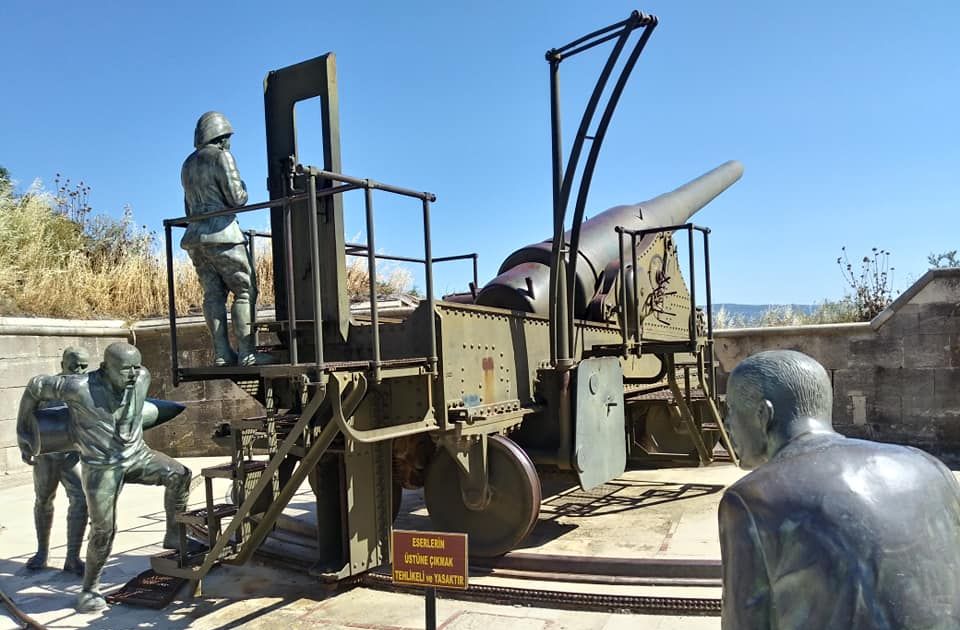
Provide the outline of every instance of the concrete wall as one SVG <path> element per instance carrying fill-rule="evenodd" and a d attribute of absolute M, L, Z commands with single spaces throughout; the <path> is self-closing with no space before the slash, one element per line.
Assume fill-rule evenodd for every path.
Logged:
<path fill-rule="evenodd" d="M 756 352 L 771 349 L 793 349 L 811 355 L 823 364 L 831 375 L 834 392 L 834 422 L 837 429 L 847 435 L 918 446 L 949 460 L 960 461 L 960 268 L 929 271 L 889 307 L 869 323 L 814 326 L 719 330 L 716 335 L 717 357 L 720 363 L 719 386 L 724 391 L 727 374 L 744 358 Z"/>
<path fill-rule="evenodd" d="M 96 321 L 92 322 L 31 318 L 0 318 L 0 473 L 28 468 L 21 460 L 16 438 L 16 418 L 22 393 L 27 380 L 34 375 L 59 372 L 63 349 L 69 346 L 82 346 L 91 353 L 91 362 L 112 342 L 128 340 L 128 332 L 121 321 Z"/>
<path fill-rule="evenodd" d="M 227 455 L 227 450 L 217 448 L 208 438 L 217 424 L 233 418 L 253 417 L 263 414 L 262 406 L 231 382 L 223 380 L 183 384 L 173 388 L 170 366 L 169 332 L 166 320 L 151 320 L 128 325 L 121 321 L 86 321 L 0 317 L 0 473 L 18 472 L 28 467 L 22 463 L 16 442 L 15 425 L 19 402 L 26 382 L 34 375 L 58 373 L 62 351 L 71 344 L 85 347 L 91 354 L 91 369 L 97 368 L 106 345 L 120 340 L 135 343 L 141 351 L 144 365 L 150 369 L 152 377 L 150 396 L 187 403 L 187 410 L 176 419 L 147 433 L 146 440 L 150 446 L 173 456 Z M 209 338 L 202 320 L 182 317 L 178 330 L 181 361 L 191 365 L 212 365 Z"/>
<path fill-rule="evenodd" d="M 152 320 L 137 323 L 133 328 L 136 344 L 143 354 L 144 365 L 151 369 L 151 396 L 186 403 L 187 409 L 177 419 L 146 433 L 146 441 L 151 447 L 175 456 L 194 456 L 229 455 L 229 450 L 215 446 L 209 438 L 218 424 L 233 419 L 261 416 L 265 413 L 263 407 L 230 380 L 216 380 L 182 383 L 175 388 L 172 381 L 169 329 L 167 320 Z M 180 366 L 197 366 L 212 365 L 214 360 L 211 341 L 205 325 L 201 318 L 179 318 L 177 332 Z"/>
<path fill-rule="evenodd" d="M 746 356 L 765 349 L 794 349 L 812 355 L 830 371 L 834 389 L 834 422 L 838 429 L 848 435 L 915 445 L 955 461 L 960 461 L 960 269 L 931 270 L 870 323 L 819 326 L 718 330 L 716 344 L 721 392 L 725 389 L 726 375 Z M 0 473 L 23 469 L 15 436 L 15 418 L 23 386 L 32 375 L 57 372 L 62 351 L 68 345 L 84 345 L 95 358 L 113 341 L 131 341 L 138 346 L 153 377 L 151 396 L 187 403 L 187 410 L 178 419 L 146 434 L 149 445 L 175 456 L 226 454 L 208 439 L 217 424 L 232 419 L 262 415 L 263 407 L 228 380 L 172 385 L 168 326 L 165 320 L 144 321 L 128 326 L 118 321 L 86 322 L 0 317 Z M 213 358 L 205 326 L 198 318 L 181 318 L 178 328 L 181 365 L 210 365 Z"/>

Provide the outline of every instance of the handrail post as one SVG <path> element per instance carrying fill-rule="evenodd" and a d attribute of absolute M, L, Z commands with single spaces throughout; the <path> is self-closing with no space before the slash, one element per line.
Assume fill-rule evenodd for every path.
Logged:
<path fill-rule="evenodd" d="M 615 228 L 618 235 L 619 245 L 619 270 L 620 300 L 621 304 L 620 315 L 621 332 L 623 347 L 623 355 L 625 359 L 628 354 L 627 294 L 624 248 L 624 231 L 622 227 L 618 226 Z"/>
<path fill-rule="evenodd" d="M 473 281 L 475 287 L 479 287 L 478 282 L 478 254 L 474 253 L 472 255 Z"/>
<path fill-rule="evenodd" d="M 294 279 L 293 249 L 291 208 L 289 203 L 284 203 L 283 209 L 285 259 L 284 263 L 285 285 L 287 297 L 287 320 L 289 351 L 289 360 L 291 365 L 299 364 L 298 349 L 298 344 Z"/>
<path fill-rule="evenodd" d="M 561 59 L 560 55 L 553 55 L 552 51 L 547 53 L 547 59 L 550 65 L 551 156 L 552 189 L 553 205 L 553 239 L 551 255 L 551 271 L 549 291 L 550 347 L 551 364 L 556 367 L 560 359 L 566 359 L 566 353 L 560 348 L 560 337 L 567 335 L 566 326 L 560 322 L 560 310 L 565 308 L 565 286 L 561 291 L 559 276 L 565 273 L 562 263 L 563 257 L 563 212 L 565 208 L 561 206 L 561 194 L 564 168 L 562 154 L 562 135 L 560 105 L 559 67 Z M 564 301 L 562 306 L 560 300 Z"/>
<path fill-rule="evenodd" d="M 631 241 L 633 300 L 632 306 L 634 319 L 634 332 L 633 332 L 635 344 L 633 350 L 635 354 L 639 354 L 639 350 L 641 339 L 639 309 L 639 280 L 637 250 L 637 237 L 636 233 L 631 233 Z"/>
<path fill-rule="evenodd" d="M 435 307 L 435 300 L 433 282 L 433 272 L 432 241 L 430 219 L 430 201 L 426 197 L 422 201 L 423 216 L 426 295 L 429 307 L 429 324 L 430 354 L 428 359 L 431 372 L 434 376 L 438 376 L 437 364 L 438 362 L 436 336 Z M 474 275 L 476 279 L 476 255 L 474 255 Z"/>
<path fill-rule="evenodd" d="M 381 383 L 381 367 L 378 306 L 377 301 L 377 281 L 375 257 L 375 240 L 373 206 L 373 188 L 369 180 L 364 188 L 367 241 L 368 272 L 370 287 L 369 293 L 370 297 L 373 359 L 373 379 L 375 383 Z"/>
<path fill-rule="evenodd" d="M 709 375 L 710 391 L 711 397 L 716 398 L 716 368 L 714 364 L 715 354 L 713 335 L 712 296 L 711 286 L 709 238 L 710 228 L 702 228 L 704 251 L 705 281 L 707 320 L 707 333 L 708 337 L 707 348 L 707 358 L 708 362 L 707 371 Z"/>
<path fill-rule="evenodd" d="M 686 227 L 688 234 L 688 255 L 690 274 L 690 316 L 689 327 L 691 344 L 692 346 L 691 351 L 695 351 L 697 340 L 696 315 L 696 280 L 694 248 L 694 237 L 692 224 L 687 224 Z"/>
<path fill-rule="evenodd" d="M 172 380 L 174 386 L 178 386 L 180 382 L 179 376 L 178 345 L 176 323 L 175 287 L 173 260 L 172 237 L 172 226 L 164 221 L 165 244 L 168 298 L 169 323 L 171 346 L 171 358 Z"/>
<path fill-rule="evenodd" d="M 316 190 L 316 176 L 311 172 L 307 178 L 307 183 L 311 256 L 311 275 L 313 288 L 315 363 L 319 371 L 324 362 L 322 296 L 322 281 L 320 271 L 319 238 L 317 213 L 318 209 Z"/>
<path fill-rule="evenodd" d="M 258 277 L 256 267 L 256 263 L 255 240 L 257 236 L 257 230 L 251 229 L 246 232 L 248 240 L 248 256 L 251 272 L 251 286 L 252 288 L 250 314 L 250 333 L 256 336 L 257 310 L 257 303 L 259 296 L 259 292 Z"/>

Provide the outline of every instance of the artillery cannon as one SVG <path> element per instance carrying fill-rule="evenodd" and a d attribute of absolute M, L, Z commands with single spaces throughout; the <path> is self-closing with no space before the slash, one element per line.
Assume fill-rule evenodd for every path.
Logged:
<path fill-rule="evenodd" d="M 685 222 L 698 210 L 740 177 L 742 166 L 731 161 L 672 192 L 638 204 L 613 208 L 584 223 L 582 217 L 596 156 L 627 77 L 658 20 L 636 12 L 627 19 L 547 53 L 554 88 L 561 61 L 612 39 L 615 46 L 590 100 L 565 168 L 560 158 L 558 92 L 554 89 L 554 237 L 517 251 L 504 262 L 497 277 L 481 289 L 443 301 L 434 296 L 432 241 L 429 216 L 435 195 L 341 174 L 334 56 L 330 54 L 269 73 L 265 81 L 269 201 L 223 210 L 220 215 L 270 209 L 277 319 L 255 323 L 259 346 L 272 357 L 269 364 L 215 367 L 179 366 L 172 267 L 168 262 L 173 382 L 229 378 L 258 399 L 266 409 L 265 417 L 230 422 L 234 455 L 229 465 L 203 470 L 203 476 L 233 479 L 235 504 L 214 505 L 209 483 L 206 509 L 181 515 L 184 525 L 205 525 L 211 548 L 203 558 L 155 557 L 156 571 L 199 581 L 216 562 L 244 563 L 266 538 L 294 493 L 308 477 L 316 498 L 316 535 L 310 572 L 337 581 L 388 562 L 389 531 L 401 489 L 423 487 L 429 514 L 437 528 L 469 533 L 471 555 L 494 556 L 513 549 L 535 525 L 541 504 L 537 465 L 572 471 L 586 489 L 621 475 L 628 461 L 710 463 L 717 436 L 723 437 L 714 388 L 708 271 L 707 315 L 698 317 L 693 280 L 685 287 L 672 233 L 684 229 L 688 233 L 691 275 L 695 269 L 693 232 L 700 231 L 706 246 L 708 230 Z M 378 308 L 374 193 L 398 195 L 416 201 L 424 226 L 423 257 L 404 259 L 425 265 L 426 297 L 409 315 L 385 317 Z M 296 158 L 294 103 L 317 96 L 321 101 L 324 166 L 303 166 Z M 603 110 L 584 167 L 570 231 L 562 229 L 581 150 L 613 68 L 635 32 L 640 33 Z M 347 253 L 367 257 L 370 280 L 370 310 L 366 317 L 353 317 L 347 305 L 344 261 Z M 350 245 L 344 241 L 342 195 L 363 190 L 367 243 Z M 168 261 L 172 261 L 172 230 L 198 219 L 181 217 L 164 221 Z"/>

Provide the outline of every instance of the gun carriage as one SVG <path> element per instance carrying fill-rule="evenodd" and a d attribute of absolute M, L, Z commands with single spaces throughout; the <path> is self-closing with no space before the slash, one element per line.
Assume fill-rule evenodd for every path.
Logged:
<path fill-rule="evenodd" d="M 475 271 L 469 292 L 438 299 L 433 290 L 433 264 L 460 257 L 434 258 L 430 216 L 435 195 L 342 174 L 334 54 L 270 72 L 264 81 L 269 200 L 202 217 L 270 209 L 275 286 L 275 320 L 254 322 L 262 360 L 250 366 L 199 367 L 179 365 L 173 283 L 173 231 L 196 219 L 182 217 L 164 221 L 170 290 L 170 323 L 174 382 L 230 378 L 265 406 L 265 417 L 232 421 L 224 436 L 234 447 L 230 464 L 206 469 L 206 507 L 179 515 L 184 527 L 206 528 L 210 549 L 194 559 L 183 554 L 153 558 L 156 571 L 199 581 L 216 562 L 243 563 L 259 547 L 296 491 L 308 478 L 316 498 L 316 552 L 310 571 L 332 581 L 347 578 L 389 561 L 389 528 L 396 515 L 401 488 L 424 488 L 426 505 L 436 528 L 469 533 L 471 555 L 494 556 L 515 548 L 536 524 L 540 503 L 539 465 L 571 471 L 587 489 L 621 475 L 627 464 L 710 463 L 718 438 L 725 441 L 714 388 L 708 230 L 690 223 L 691 216 L 739 178 L 743 167 L 731 161 L 670 192 L 641 203 L 614 207 L 584 222 L 584 211 L 597 156 L 625 83 L 658 20 L 635 11 L 629 18 L 549 52 L 553 141 L 553 230 L 551 239 L 518 250 L 504 261 L 496 278 L 478 288 Z M 408 313 L 385 313 L 378 307 L 374 193 L 405 196 L 423 221 L 423 256 L 402 258 L 424 265 L 426 298 Z M 565 164 L 560 144 L 559 71 L 562 61 L 610 40 L 614 46 L 590 99 Z M 321 101 L 324 157 L 322 168 L 298 163 L 294 103 L 316 97 Z M 345 289 L 346 255 L 366 256 L 370 278 L 370 309 L 363 317 L 352 316 Z M 345 243 L 343 194 L 362 191 L 366 222 L 366 243 Z M 233 503 L 216 504 L 210 481 L 218 476 L 233 480 Z M 690 286 L 684 282 L 674 233 L 686 234 Z M 706 310 L 696 309 L 695 270 L 704 266 Z M 609 79 L 626 52 L 625 60 L 611 88 Z M 572 228 L 564 229 L 572 199 Z M 694 259 L 695 245 L 702 243 L 702 258 Z M 578 188 L 573 187 L 584 154 Z"/>

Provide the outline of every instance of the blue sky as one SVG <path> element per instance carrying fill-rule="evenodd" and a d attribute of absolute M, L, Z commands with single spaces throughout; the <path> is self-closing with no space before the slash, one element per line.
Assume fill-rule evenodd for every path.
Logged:
<path fill-rule="evenodd" d="M 613 120 L 592 188 L 588 216 L 612 205 L 637 202 L 673 188 L 730 158 L 745 164 L 743 180 L 694 218 L 712 229 L 714 301 L 750 303 L 806 303 L 842 296 L 845 288 L 835 261 L 842 246 L 858 255 L 875 246 L 890 250 L 900 290 L 926 270 L 926 254 L 958 247 L 960 46 L 955 40 L 960 4 L 949 0 L 925 2 L 644 2 L 401 2 L 223 3 L 173 2 L 43 3 L 4 0 L 0 5 L 0 43 L 6 87 L 0 100 L 0 161 L 25 188 L 36 177 L 51 185 L 55 172 L 90 184 L 94 209 L 116 215 L 129 203 L 138 221 L 158 230 L 161 219 L 183 213 L 178 169 L 192 147 L 192 129 L 199 114 L 214 108 L 227 114 L 237 130 L 232 147 L 254 201 L 266 198 L 262 79 L 267 72 L 332 50 L 337 53 L 344 172 L 434 192 L 434 254 L 479 252 L 481 284 L 493 276 L 506 254 L 550 234 L 548 79 L 544 51 L 627 16 L 634 7 L 661 18 Z M 416 256 L 422 246 L 416 206 L 377 199 L 378 250 Z M 563 65 L 565 127 L 572 131 L 604 55 L 594 51 Z M 462 288 L 470 273 L 465 265 L 445 267 L 436 274 L 439 292 Z M 320 163 L 317 127 L 301 129 L 302 162 Z M 348 239 L 362 238 L 361 197 L 348 197 Z M 245 216 L 245 227 L 267 227 L 266 215 Z"/>

